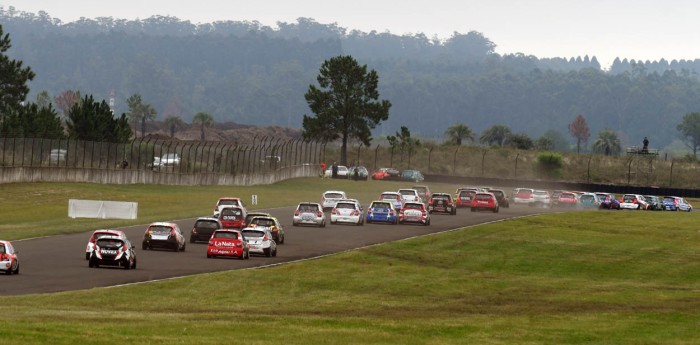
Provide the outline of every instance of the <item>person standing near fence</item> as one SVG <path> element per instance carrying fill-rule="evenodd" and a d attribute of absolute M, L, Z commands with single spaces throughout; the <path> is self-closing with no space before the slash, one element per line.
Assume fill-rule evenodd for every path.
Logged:
<path fill-rule="evenodd" d="M 338 166 L 336 162 L 334 162 L 332 166 L 332 178 L 337 178 L 338 176 Z"/>
<path fill-rule="evenodd" d="M 643 140 L 643 145 L 642 152 L 644 153 L 648 153 L 649 139 L 645 136 Z"/>
<path fill-rule="evenodd" d="M 327 166 L 325 162 L 321 162 L 320 166 L 321 170 L 321 174 L 320 175 L 321 177 L 325 177 L 325 173 L 326 169 Z"/>

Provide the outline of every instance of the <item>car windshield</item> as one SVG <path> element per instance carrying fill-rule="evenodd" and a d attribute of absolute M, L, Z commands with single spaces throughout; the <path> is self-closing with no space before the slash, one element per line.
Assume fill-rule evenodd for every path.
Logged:
<path fill-rule="evenodd" d="M 594 201 L 595 197 L 591 195 L 582 195 L 580 198 L 581 201 L 585 202 L 589 202 Z"/>
<path fill-rule="evenodd" d="M 216 232 L 215 232 L 213 237 L 216 238 L 236 239 L 238 239 L 238 233 L 234 232 L 226 231 L 218 231 Z"/>
<path fill-rule="evenodd" d="M 413 190 L 401 190 L 398 192 L 402 195 L 407 196 L 415 196 L 415 191 Z"/>
<path fill-rule="evenodd" d="M 5 254 L 6 252 L 6 247 L 2 244 L 0 244 L 0 254 Z"/>
<path fill-rule="evenodd" d="M 449 196 L 442 194 L 438 195 L 433 195 L 432 198 L 435 199 L 440 199 L 445 200 L 449 199 Z"/>
<path fill-rule="evenodd" d="M 239 206 L 239 204 L 238 200 L 220 200 L 218 203 L 219 206 Z"/>
<path fill-rule="evenodd" d="M 123 246 L 123 241 L 116 239 L 106 238 L 102 238 L 97 241 L 97 245 L 100 247 L 107 248 L 118 248 L 122 246 Z"/>
<path fill-rule="evenodd" d="M 562 193 L 560 196 L 560 198 L 567 199 L 574 199 L 575 197 L 575 195 L 571 193 Z"/>
<path fill-rule="evenodd" d="M 465 191 L 461 191 L 459 195 L 461 197 L 467 197 L 472 196 L 476 193 L 474 191 L 464 190 Z"/>
<path fill-rule="evenodd" d="M 319 211 L 319 210 L 318 206 L 315 205 L 303 204 L 298 207 L 299 212 L 311 212 L 313 213 Z"/>
<path fill-rule="evenodd" d="M 675 198 L 673 197 L 664 197 L 663 201 L 664 199 L 664 201 L 673 202 L 675 201 Z"/>
<path fill-rule="evenodd" d="M 423 208 L 421 204 L 409 203 L 403 206 L 405 207 L 403 208 L 408 209 L 413 209 L 422 210 L 422 208 Z"/>
<path fill-rule="evenodd" d="M 265 232 L 264 231 L 254 230 L 243 230 L 242 234 L 243 232 L 244 237 L 249 238 L 259 238 L 264 236 L 265 234 Z"/>
<path fill-rule="evenodd" d="M 623 197 L 623 201 L 627 203 L 634 202 L 636 198 L 635 197 L 634 195 L 626 195 Z"/>
<path fill-rule="evenodd" d="M 380 198 L 382 199 L 391 200 L 397 200 L 401 197 L 399 195 L 391 194 L 382 194 Z"/>
<path fill-rule="evenodd" d="M 491 195 L 487 194 L 483 194 L 479 193 L 480 194 L 476 194 L 476 199 L 481 200 L 489 200 L 491 199 Z"/>
<path fill-rule="evenodd" d="M 200 220 L 196 222 L 194 226 L 195 228 L 210 229 L 216 229 L 219 227 L 217 222 L 208 220 L 204 221 Z"/>
<path fill-rule="evenodd" d="M 495 195 L 497 198 L 501 198 L 504 197 L 504 192 L 503 192 L 499 190 L 492 190 L 491 193 Z"/>
<path fill-rule="evenodd" d="M 343 198 L 343 195 L 339 193 L 325 193 L 324 196 L 327 199 L 338 199 Z"/>
<path fill-rule="evenodd" d="M 96 233 L 94 234 L 94 238 L 97 239 L 108 236 L 117 236 L 117 235 L 113 233 L 109 233 L 101 232 L 100 233 Z"/>

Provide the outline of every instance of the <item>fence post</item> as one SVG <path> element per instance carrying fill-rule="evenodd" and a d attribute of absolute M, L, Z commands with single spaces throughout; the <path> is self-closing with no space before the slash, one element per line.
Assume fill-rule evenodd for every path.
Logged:
<path fill-rule="evenodd" d="M 673 186 L 672 185 L 673 171 L 673 167 L 675 162 L 676 161 L 672 159 L 671 162 L 669 178 L 669 187 Z"/>
<path fill-rule="evenodd" d="M 431 171 L 431 160 L 432 152 L 434 149 L 434 147 L 430 147 L 428 150 L 429 153 L 428 158 L 428 171 L 426 172 L 430 173 Z"/>
<path fill-rule="evenodd" d="M 592 159 L 592 155 L 589 155 L 589 157 L 587 165 L 587 183 L 590 183 L 590 164 Z"/>
<path fill-rule="evenodd" d="M 390 167 L 393 167 L 393 157 L 394 151 L 394 147 L 392 144 L 390 152 Z"/>
<path fill-rule="evenodd" d="M 514 178 L 517 178 L 517 171 L 518 165 L 519 151 L 516 155 L 515 161 Z"/>
<path fill-rule="evenodd" d="M 375 171 L 377 170 L 377 166 L 378 150 L 380 146 L 378 143 L 374 151 L 374 164 L 373 171 Z"/>
<path fill-rule="evenodd" d="M 631 174 L 631 165 L 633 161 L 633 158 L 631 158 L 629 159 L 628 168 L 627 182 L 628 186 L 630 184 Z"/>
<path fill-rule="evenodd" d="M 455 149 L 453 157 L 453 171 L 452 175 L 455 176 L 456 172 L 456 157 L 459 150 L 459 146 Z"/>
<path fill-rule="evenodd" d="M 482 169 L 481 174 L 482 178 L 484 176 L 485 166 L 485 157 L 488 152 L 488 149 L 484 149 L 484 151 L 482 155 Z"/>

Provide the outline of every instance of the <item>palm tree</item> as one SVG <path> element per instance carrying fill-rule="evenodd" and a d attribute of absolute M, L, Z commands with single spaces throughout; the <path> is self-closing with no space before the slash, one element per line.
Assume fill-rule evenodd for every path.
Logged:
<path fill-rule="evenodd" d="M 504 125 L 494 125 L 483 132 L 479 140 L 483 143 L 491 145 L 503 146 L 508 138 L 512 132 L 510 128 Z"/>
<path fill-rule="evenodd" d="M 141 96 L 138 94 L 134 94 L 127 99 L 127 104 L 129 108 L 129 113 L 127 114 L 129 118 L 133 123 L 135 128 L 137 123 L 141 123 L 141 129 L 142 137 L 145 137 L 145 131 L 146 121 L 153 120 L 155 119 L 157 113 L 150 104 L 143 103 Z"/>
<path fill-rule="evenodd" d="M 205 112 L 198 112 L 194 117 L 192 121 L 192 124 L 197 124 L 201 125 L 201 142 L 205 141 L 205 128 L 208 127 L 212 125 L 214 121 L 213 117 L 209 114 Z"/>
<path fill-rule="evenodd" d="M 621 151 L 621 146 L 620 141 L 617 135 L 612 129 L 606 128 L 599 132 L 597 138 L 593 144 L 593 149 L 595 152 L 602 153 L 607 156 L 618 155 Z"/>
<path fill-rule="evenodd" d="M 463 124 L 454 124 L 447 129 L 445 133 L 448 138 L 448 141 L 451 142 L 456 143 L 456 145 L 461 146 L 463 140 L 468 140 L 472 142 L 474 141 L 474 134 L 472 130 L 467 126 Z"/>
<path fill-rule="evenodd" d="M 174 138 L 175 131 L 183 127 L 185 123 L 184 122 L 179 116 L 170 115 L 164 119 L 164 122 L 170 132 L 170 138 Z"/>

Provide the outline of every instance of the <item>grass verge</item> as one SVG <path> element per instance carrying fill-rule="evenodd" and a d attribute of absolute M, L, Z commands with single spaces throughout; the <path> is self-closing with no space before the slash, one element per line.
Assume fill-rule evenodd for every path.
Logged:
<path fill-rule="evenodd" d="M 167 281 L 132 286 L 42 295 L 0 297 L 5 312 L 0 314 L 0 336 L 6 343 L 97 344 L 131 343 L 160 344 L 282 343 L 287 344 L 695 344 L 700 334 L 700 231 L 697 213 L 592 211 L 540 216 L 490 224 L 342 253 L 321 259 L 262 269 L 214 273 Z"/>

